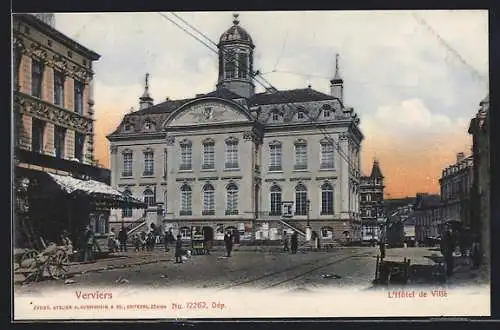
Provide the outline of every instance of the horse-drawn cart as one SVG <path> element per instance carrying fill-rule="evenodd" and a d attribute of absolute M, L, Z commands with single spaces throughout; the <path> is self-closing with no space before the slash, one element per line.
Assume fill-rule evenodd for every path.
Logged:
<path fill-rule="evenodd" d="M 52 279 L 56 279 L 55 280 L 64 278 L 68 270 L 69 262 L 69 254 L 66 247 L 58 246 L 51 244 L 44 251 L 40 252 L 33 249 L 25 251 L 15 256 L 16 264 L 14 271 L 17 274 L 21 274 L 25 276 L 23 283 L 42 280 L 46 272 Z"/>

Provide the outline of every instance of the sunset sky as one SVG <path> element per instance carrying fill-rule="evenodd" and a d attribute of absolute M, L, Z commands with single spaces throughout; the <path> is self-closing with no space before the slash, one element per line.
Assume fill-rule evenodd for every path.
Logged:
<path fill-rule="evenodd" d="M 453 162 L 460 151 L 470 154 L 471 140 L 467 133 L 469 119 L 476 114 L 479 103 L 488 92 L 488 15 L 486 11 L 383 11 L 329 12 L 298 11 L 294 12 L 240 12 L 240 25 L 250 33 L 256 46 L 255 67 L 278 89 L 304 88 L 310 83 L 315 90 L 329 93 L 329 80 L 333 76 L 335 53 L 340 53 L 340 68 L 344 83 L 345 104 L 353 107 L 361 119 L 361 129 L 365 137 L 362 146 L 362 168 L 368 174 L 374 157 L 379 159 L 382 171 L 386 178 L 386 198 L 413 196 L 417 192 L 439 193 L 438 182 L 442 169 Z M 96 156 L 102 165 L 109 167 L 109 146 L 105 136 L 115 129 L 122 117 L 131 107 L 138 108 L 138 98 L 142 93 L 145 72 L 150 72 L 151 93 L 157 104 L 166 99 L 186 98 L 214 90 L 217 77 L 217 55 L 157 13 L 73 13 L 56 15 L 56 29 L 103 56 L 95 65 Z M 216 42 L 221 34 L 232 24 L 232 12 L 213 12 L 207 13 L 185 12 L 178 15 Z M 423 18 L 439 36 L 433 33 L 419 18 Z"/>

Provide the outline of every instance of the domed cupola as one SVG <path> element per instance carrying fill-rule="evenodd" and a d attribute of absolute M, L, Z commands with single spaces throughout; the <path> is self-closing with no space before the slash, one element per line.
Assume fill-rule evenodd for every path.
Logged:
<path fill-rule="evenodd" d="M 252 81 L 253 63 L 253 53 L 254 45 L 251 37 L 247 31 L 239 25 L 238 14 L 234 14 L 233 25 L 221 35 L 218 46 L 219 52 L 219 75 L 217 88 L 225 88 L 243 97 L 248 98 L 252 97 L 254 93 L 255 87 Z"/>
<path fill-rule="evenodd" d="M 234 19 L 233 24 L 230 28 L 221 35 L 219 42 L 219 48 L 221 44 L 239 42 L 248 44 L 254 47 L 252 39 L 248 32 L 243 28 L 239 25 L 238 14 L 233 14 Z"/>

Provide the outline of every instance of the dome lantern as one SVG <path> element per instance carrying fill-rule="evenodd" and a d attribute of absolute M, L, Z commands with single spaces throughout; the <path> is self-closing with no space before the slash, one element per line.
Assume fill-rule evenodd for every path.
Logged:
<path fill-rule="evenodd" d="M 243 97 L 248 98 L 253 96 L 255 87 L 252 81 L 253 65 L 253 53 L 254 45 L 251 37 L 247 31 L 241 27 L 239 19 L 239 14 L 233 14 L 233 25 L 222 34 L 220 38 L 217 46 L 219 50 L 219 74 L 217 88 L 225 88 Z"/>

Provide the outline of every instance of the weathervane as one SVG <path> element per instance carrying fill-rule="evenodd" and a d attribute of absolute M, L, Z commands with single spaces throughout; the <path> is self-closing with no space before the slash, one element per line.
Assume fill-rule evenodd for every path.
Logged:
<path fill-rule="evenodd" d="M 238 19 L 239 15 L 238 13 L 234 13 L 233 16 L 234 17 L 233 24 L 235 25 L 239 24 L 239 20 Z"/>

